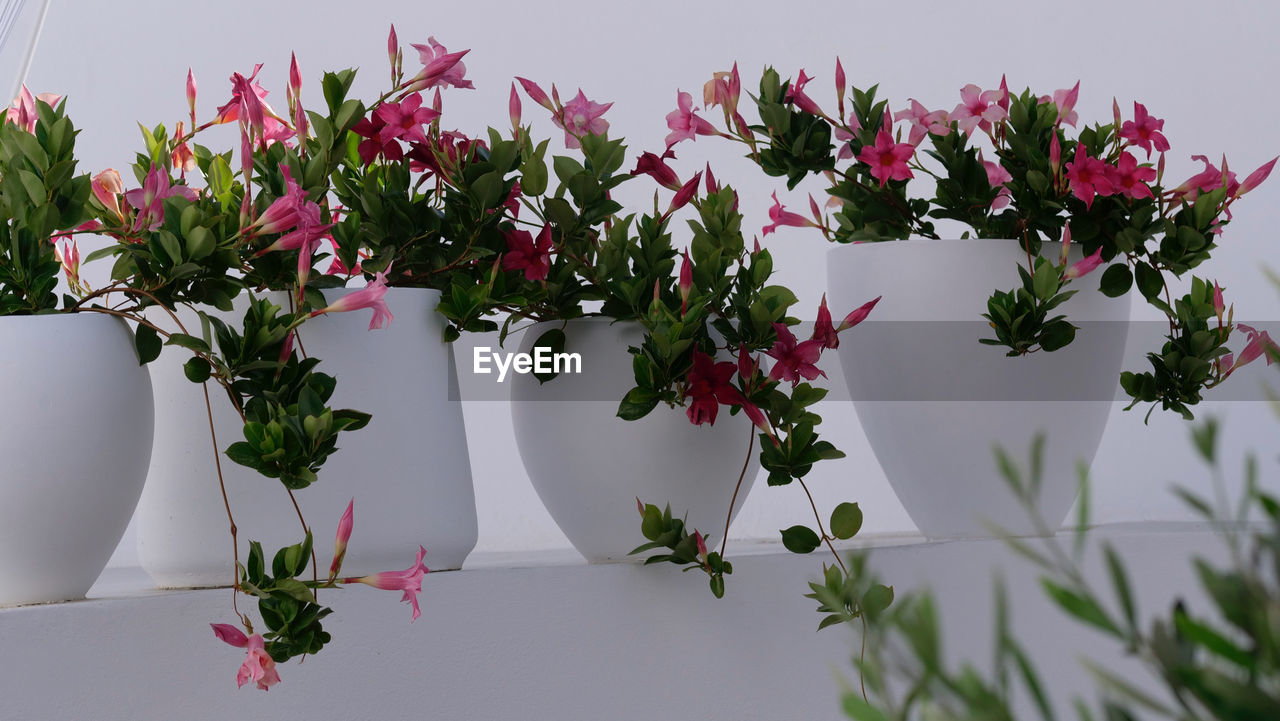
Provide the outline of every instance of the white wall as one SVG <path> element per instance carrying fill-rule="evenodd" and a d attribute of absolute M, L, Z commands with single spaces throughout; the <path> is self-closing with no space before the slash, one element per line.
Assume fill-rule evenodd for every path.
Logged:
<path fill-rule="evenodd" d="M 445 124 L 471 130 L 483 124 L 505 125 L 509 79 L 517 73 L 570 93 L 580 85 L 592 99 L 617 102 L 608 115 L 614 134 L 627 136 L 633 149 L 661 149 L 665 114 L 675 106 L 676 88 L 697 93 L 711 72 L 738 62 L 748 90 L 767 61 L 789 76 L 803 67 L 816 77 L 810 95 L 830 106 L 834 55 L 839 54 L 854 85 L 878 83 L 897 108 L 912 96 L 932 107 L 952 107 L 966 82 L 991 87 L 1007 72 L 1011 88 L 1047 92 L 1082 81 L 1078 109 L 1085 120 L 1107 121 L 1113 95 L 1128 113 L 1135 98 L 1168 122 L 1170 177 L 1186 176 L 1198 169 L 1189 154 L 1226 155 L 1237 172 L 1246 173 L 1280 152 L 1273 125 L 1280 108 L 1275 44 L 1280 8 L 1264 1 L 1223 4 L 1180 2 L 1115 3 L 1095 0 L 1069 3 L 975 2 L 951 4 L 842 2 L 732 3 L 477 2 L 464 4 L 311 2 L 270 4 L 237 0 L 195 5 L 122 0 L 108 4 L 55 0 L 28 84 L 35 90 L 69 94 L 85 170 L 127 166 L 139 142 L 136 122 L 172 124 L 185 115 L 183 78 L 191 65 L 200 84 L 200 116 L 208 117 L 229 95 L 227 75 L 265 62 L 261 78 L 281 107 L 290 49 L 296 50 L 306 78 L 304 101 L 320 104 L 319 71 L 357 65 L 365 68 L 356 90 L 367 97 L 384 84 L 386 26 L 394 21 L 404 44 L 433 35 L 451 49 L 472 48 L 465 62 L 477 91 L 448 93 Z M 1163 491 L 1172 481 L 1196 479 L 1181 420 L 1159 414 L 1144 428 L 1140 414 L 1115 411 L 1096 461 L 1097 520 L 1182 519 L 1185 511 Z M 467 409 L 481 526 L 480 549 L 522 549 L 565 545 L 524 478 L 503 404 L 474 402 Z M 1217 260 L 1201 270 L 1221 278 L 1242 319 L 1276 320 L 1280 297 L 1258 272 L 1260 262 L 1279 267 L 1271 229 L 1280 195 L 1280 176 L 1240 204 Z M 913 530 L 863 439 L 849 403 L 826 407 L 826 434 L 850 455 L 813 471 L 820 502 L 861 501 L 869 533 Z M 738 186 L 751 228 L 764 225 L 772 189 L 728 144 L 682 144 L 680 169 L 688 174 L 710 158 L 720 179 Z M 768 238 L 782 282 L 797 290 L 803 308 L 815 307 L 823 289 L 825 245 L 813 235 L 785 228 Z M 797 490 L 759 488 L 745 507 L 735 533 L 748 537 L 773 536 L 778 528 L 804 521 L 805 505 Z M 1271 448 L 1265 407 L 1239 402 L 1204 406 L 1227 417 L 1228 447 Z M 128 538 L 114 563 L 132 562 Z M 805 196 L 798 192 L 779 196 L 799 205 Z M 526 100 L 526 119 L 541 112 Z M 1275 466 L 1263 464 L 1273 482 Z"/>

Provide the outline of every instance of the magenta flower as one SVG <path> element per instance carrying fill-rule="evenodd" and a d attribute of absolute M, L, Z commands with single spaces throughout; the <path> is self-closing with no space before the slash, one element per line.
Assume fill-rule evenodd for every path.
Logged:
<path fill-rule="evenodd" d="M 1125 122 L 1120 126 L 1119 136 L 1143 148 L 1149 158 L 1153 148 L 1160 153 L 1169 150 L 1170 144 L 1161 132 L 1165 120 L 1155 118 L 1149 115 L 1144 105 L 1135 101 L 1135 115 L 1134 120 Z"/>
<path fill-rule="evenodd" d="M 789 85 L 784 97 L 784 102 L 790 102 L 805 112 L 820 116 L 825 115 L 818 105 L 804 92 L 804 88 L 813 78 L 806 75 L 805 71 L 801 69 L 796 80 Z"/>
<path fill-rule="evenodd" d="M 988 133 L 994 123 L 1002 121 L 1007 117 L 1007 113 L 999 104 L 1003 97 L 1000 90 L 982 91 L 980 87 L 974 84 L 968 84 L 961 90 L 962 102 L 950 113 L 949 120 L 957 123 L 959 130 L 970 136 L 976 127 Z"/>
<path fill-rule="evenodd" d="M 369 326 L 370 330 L 382 328 L 393 319 L 385 300 L 387 286 L 384 272 L 376 272 L 374 280 L 365 287 L 347 294 L 325 308 L 311 312 L 311 317 L 332 312 L 348 312 L 366 308 L 372 308 L 374 312 Z"/>
<path fill-rule="evenodd" d="M 846 75 L 839 57 L 837 57 L 835 69 L 834 80 L 836 88 L 839 114 L 840 118 L 844 116 L 844 101 L 846 90 Z"/>
<path fill-rule="evenodd" d="M 847 315 L 840 325 L 836 328 L 836 333 L 842 332 L 857 325 L 865 320 L 878 303 L 882 296 L 878 296 L 874 299 L 867 302 Z"/>
<path fill-rule="evenodd" d="M 895 143 L 893 138 L 888 132 L 881 130 L 877 134 L 874 146 L 864 145 L 857 159 L 869 165 L 872 176 L 878 179 L 882 188 L 890 180 L 905 180 L 914 177 L 907 164 L 915 151 L 915 146 L 909 143 Z"/>
<path fill-rule="evenodd" d="M 716 362 L 707 354 L 695 349 L 693 353 L 693 366 L 689 373 L 686 396 L 692 400 L 686 413 L 691 422 L 696 425 L 708 424 L 714 425 L 720 404 L 738 405 L 746 401 L 740 393 L 729 381 L 737 371 L 737 365 L 731 361 Z"/>
<path fill-rule="evenodd" d="M 1126 150 L 1122 152 L 1113 177 L 1115 189 L 1125 196 L 1133 199 L 1152 198 L 1153 194 L 1147 183 L 1155 180 L 1158 172 L 1150 166 L 1140 166 L 1134 156 Z"/>
<path fill-rule="evenodd" d="M 222 124 L 239 120 L 251 127 L 261 136 L 266 116 L 276 115 L 265 101 L 269 93 L 255 79 L 263 64 L 255 64 L 253 71 L 247 78 L 239 72 L 233 73 L 230 79 L 233 88 L 231 99 L 225 104 L 219 107 L 215 123 Z"/>
<path fill-rule="evenodd" d="M 580 88 L 577 95 L 562 107 L 553 117 L 553 124 L 565 131 L 565 143 L 567 148 L 576 149 L 580 147 L 580 138 L 590 135 L 600 135 L 607 131 L 609 124 L 602 116 L 614 103 L 599 104 L 588 100 Z"/>
<path fill-rule="evenodd" d="M 527 281 L 544 280 L 548 277 L 551 263 L 550 257 L 553 245 L 551 235 L 551 228 L 548 224 L 543 227 L 535 241 L 531 233 L 525 230 L 513 230 L 504 233 L 508 250 L 502 257 L 503 269 L 507 271 L 523 270 Z"/>
<path fill-rule="evenodd" d="M 669 215 L 690 202 L 696 195 L 699 183 L 702 175 L 702 171 L 698 171 L 690 180 L 685 182 L 677 191 L 673 197 L 665 215 Z"/>
<path fill-rule="evenodd" d="M 124 195 L 127 204 L 138 211 L 131 229 L 136 232 L 144 230 L 151 231 L 159 227 L 164 221 L 163 201 L 171 196 L 178 195 L 192 201 L 197 200 L 196 192 L 186 185 L 174 185 L 166 170 L 153 165 L 146 177 L 142 188 L 127 191 Z"/>
<path fill-rule="evenodd" d="M 778 337 L 773 347 L 765 353 L 774 359 L 775 363 L 769 374 L 769 379 L 776 381 L 780 380 L 798 384 L 801 378 L 811 381 L 820 375 L 826 377 L 825 373 L 819 369 L 815 365 L 821 354 L 823 347 L 821 343 L 813 339 L 798 343 L 794 335 L 786 325 L 781 323 L 772 323 Z"/>
<path fill-rule="evenodd" d="M 335 544 L 333 558 L 330 571 L 330 578 L 336 577 L 341 567 L 353 528 L 353 511 L 354 499 L 351 499 L 338 524 L 335 536 Z"/>
<path fill-rule="evenodd" d="M 465 78 L 466 67 L 461 60 L 470 50 L 450 53 L 432 37 L 428 37 L 428 44 L 411 44 L 419 53 L 420 61 L 424 67 L 413 79 L 406 90 L 415 91 L 438 86 L 449 86 L 466 89 L 474 89 L 473 83 Z"/>
<path fill-rule="evenodd" d="M 344 579 L 343 583 L 362 583 L 383 590 L 397 590 L 403 592 L 402 602 L 409 602 L 412 606 L 412 620 L 416 620 L 421 614 L 417 596 L 421 591 L 422 578 L 430 570 L 422 563 L 426 550 L 421 545 L 413 563 L 410 567 L 402 571 L 394 571 L 382 572 L 358 578 L 352 578 Z"/>
<path fill-rule="evenodd" d="M 216 636 L 221 640 L 235 647 L 246 649 L 246 657 L 237 674 L 237 686 L 242 687 L 250 681 L 254 681 L 259 689 L 266 691 L 281 680 L 275 667 L 275 662 L 265 650 L 264 638 L 258 634 L 247 636 L 237 628 L 228 624 L 210 624 Z"/>
<path fill-rule="evenodd" d="M 675 157 L 669 148 L 661 157 L 651 152 L 644 152 L 637 160 L 637 167 L 629 173 L 633 176 L 644 174 L 649 175 L 660 185 L 671 190 L 678 190 L 682 185 L 675 171 L 665 163 L 665 159 Z"/>
<path fill-rule="evenodd" d="M 1102 249 L 1100 246 L 1093 254 L 1078 261 L 1067 269 L 1064 274 L 1064 278 L 1069 279 L 1073 279 L 1081 277 L 1093 271 L 1103 262 L 1101 257 Z"/>
<path fill-rule="evenodd" d="M 930 111 L 913 98 L 909 107 L 899 111 L 894 116 L 895 121 L 908 120 L 910 125 L 908 141 L 911 145 L 916 146 L 928 135 L 945 136 L 950 132 L 949 120 L 946 112 L 942 110 Z"/>
<path fill-rule="evenodd" d="M 1114 191 L 1111 180 L 1111 168 L 1104 161 L 1089 157 L 1083 144 L 1077 144 L 1074 160 L 1066 164 L 1067 176 L 1072 194 L 1084 202 L 1090 207 L 1095 195 L 1111 195 Z"/>
<path fill-rule="evenodd" d="M 816 227 L 814 223 L 800 214 L 784 210 L 785 206 L 776 198 L 776 191 L 771 194 L 775 204 L 769 209 L 770 224 L 763 227 L 762 235 L 767 235 L 775 231 L 778 226 L 807 227 Z"/>
<path fill-rule="evenodd" d="M 388 102 L 384 103 L 375 111 L 375 115 L 384 123 L 379 132 L 379 140 L 384 147 L 395 139 L 399 139 L 412 143 L 427 143 L 423 126 L 440 116 L 439 112 L 422 106 L 422 97 L 420 93 L 412 93 L 398 103 Z"/>
<path fill-rule="evenodd" d="M 684 139 L 695 140 L 697 135 L 717 135 L 718 131 L 710 122 L 695 115 L 692 105 L 692 97 L 690 93 L 681 91 L 678 94 L 678 107 L 666 115 L 667 126 L 672 132 L 667 135 L 665 142 L 668 149 Z"/>
<path fill-rule="evenodd" d="M 375 113 L 358 121 L 352 128 L 352 132 L 364 138 L 359 144 L 357 149 L 362 162 L 369 166 L 380 154 L 389 162 L 396 162 L 402 160 L 404 156 L 403 148 L 397 140 L 382 141 L 382 130 L 387 124 Z"/>
<path fill-rule="evenodd" d="M 838 338 L 826 300 L 825 292 L 818 310 L 813 334 L 811 340 L 817 342 L 824 348 L 833 349 L 838 348 L 839 343 Z"/>

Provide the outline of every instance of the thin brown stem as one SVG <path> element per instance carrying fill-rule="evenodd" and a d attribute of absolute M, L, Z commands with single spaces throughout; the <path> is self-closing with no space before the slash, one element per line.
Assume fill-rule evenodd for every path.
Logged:
<path fill-rule="evenodd" d="M 835 549 L 832 543 L 832 537 L 827 534 L 823 526 L 820 513 L 819 513 L 814 500 L 807 486 L 801 478 L 796 479 L 804 491 L 810 503 L 813 510 L 821 538 L 826 544 L 842 570 L 847 575 L 848 571 Z"/>
<path fill-rule="evenodd" d="M 750 430 L 749 445 L 745 460 L 736 485 L 734 491 L 726 518 L 722 535 L 722 542 L 720 552 L 721 557 L 723 560 L 727 541 L 727 534 L 730 523 L 732 519 L 733 510 L 747 470 L 750 464 L 750 460 L 754 449 L 755 428 L 753 425 Z"/>
<path fill-rule="evenodd" d="M 206 383 L 201 383 L 202 389 L 205 401 L 207 417 L 214 454 L 215 465 L 221 494 L 228 520 L 233 549 L 234 566 L 233 571 L 233 608 L 238 616 L 240 615 L 237 603 L 238 592 L 240 591 L 239 578 L 239 567 L 237 531 L 237 526 L 230 506 L 220 462 L 220 455 L 212 413 L 211 402 Z"/>
<path fill-rule="evenodd" d="M 309 535 L 311 532 L 300 509 L 292 489 L 286 488 L 288 494 L 304 531 L 304 535 Z M 311 550 L 311 556 L 313 572 L 313 581 L 318 583 L 318 566 L 313 542 Z"/>

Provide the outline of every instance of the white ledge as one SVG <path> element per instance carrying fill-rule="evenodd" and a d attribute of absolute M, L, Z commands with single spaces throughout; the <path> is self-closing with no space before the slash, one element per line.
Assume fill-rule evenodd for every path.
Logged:
<path fill-rule="evenodd" d="M 724 600 L 713 599 L 702 576 L 670 567 L 623 564 L 587 565 L 571 550 L 530 553 L 475 554 L 463 571 L 427 574 L 420 599 L 424 615 L 413 624 L 398 594 L 363 588 L 328 592 L 322 601 L 336 608 L 325 627 L 334 635 L 330 646 L 317 657 L 279 667 L 283 682 L 267 693 L 234 687 L 242 652 L 217 641 L 206 624 L 233 621 L 228 589 L 155 591 L 139 568 L 109 569 L 82 602 L 0 609 L 0 644 L 4 660 L 0 719 L 164 719 L 293 718 L 592 719 L 753 719 L 840 718 L 838 673 L 851 677 L 856 637 L 844 628 L 817 632 L 813 601 L 801 597 L 820 570 L 822 555 L 794 556 L 773 543 L 730 542 L 734 567 Z M 924 542 L 917 535 L 862 538 L 857 546 L 874 546 L 873 565 L 900 592 L 928 583 L 938 592 L 950 647 L 980 660 L 989 656 L 991 577 L 998 568 L 1010 587 L 1016 627 L 1055 683 L 1055 701 L 1063 705 L 1088 684 L 1069 650 L 1115 660 L 1119 651 L 1060 617 L 1041 597 L 1033 571 L 995 540 Z M 1187 558 L 1195 552 L 1218 556 L 1216 534 L 1202 523 L 1108 525 L 1091 532 L 1121 549 L 1147 608 L 1161 608 L 1173 593 L 1194 588 Z"/>

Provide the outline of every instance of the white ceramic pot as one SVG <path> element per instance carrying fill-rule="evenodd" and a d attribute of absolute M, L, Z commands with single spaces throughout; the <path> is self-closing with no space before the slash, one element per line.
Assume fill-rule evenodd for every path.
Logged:
<path fill-rule="evenodd" d="M 89 313 L 0 317 L 0 393 L 6 411 L 0 415 L 0 556 L 0 605 L 82 599 L 106 564 L 128 524 L 142 490 L 152 445 L 152 390 L 147 370 L 139 365 L 129 328 L 116 317 Z"/>
<path fill-rule="evenodd" d="M 1072 283 L 1079 292 L 1057 309 L 1080 329 L 1071 345 L 1056 351 L 1008 359 L 1003 347 L 978 344 L 978 339 L 995 335 L 981 315 L 992 292 L 1021 285 L 1014 265 L 1027 257 L 1013 240 L 967 239 L 868 243 L 833 249 L 828 256 L 829 304 L 834 309 L 854 308 L 872 297 L 884 296 L 867 321 L 841 337 L 839 356 L 860 423 L 891 485 L 920 531 L 929 538 L 988 537 L 988 521 L 1021 535 L 1035 532 L 1032 523 L 997 470 L 993 449 L 997 443 L 1024 466 L 1035 434 L 1047 436 L 1039 511 L 1054 529 L 1064 520 L 1077 494 L 1077 462 L 1091 463 L 1112 410 L 1128 328 L 1130 299 L 1109 299 L 1097 291 L 1099 272 Z M 1080 249 L 1072 249 L 1072 261 L 1080 259 Z"/>
<path fill-rule="evenodd" d="M 313 530 L 317 558 L 322 576 L 331 562 L 335 527 L 349 500 L 355 498 L 354 529 L 342 571 L 349 576 L 408 567 L 419 544 L 429 549 L 425 563 L 433 570 L 458 569 L 477 541 L 477 521 L 467 445 L 451 347 L 441 341 L 443 321 L 434 311 L 439 291 L 392 288 L 386 297 L 395 320 L 381 330 L 369 330 L 370 310 L 330 314 L 311 319 L 299 329 L 299 342 L 307 355 L 322 359 L 316 370 L 336 377 L 337 383 L 330 407 L 362 410 L 374 416 L 367 427 L 339 435 L 337 451 L 323 464 L 317 483 L 293 493 Z M 151 368 L 156 385 L 156 448 L 138 518 L 139 561 L 160 587 L 193 587 L 230 585 L 234 568 L 228 523 L 219 486 L 201 386 L 186 381 L 180 366 L 187 356 L 181 349 L 167 348 Z M 261 541 L 267 554 L 302 539 L 301 527 L 284 486 L 220 455 L 222 472 L 238 530 L 240 560 L 245 560 L 249 540 Z M 219 450 L 243 438 L 242 425 L 219 387 L 210 383 Z M 324 291 L 331 301 L 349 290 Z M 273 301 L 287 308 L 285 295 L 275 294 Z"/>
<path fill-rule="evenodd" d="M 638 346 L 643 336 L 639 324 L 611 324 L 602 320 L 575 320 L 566 326 L 566 353 L 580 353 L 582 374 L 564 374 L 541 385 L 532 374 L 510 377 L 514 433 L 524 466 L 543 504 L 576 549 L 593 563 L 637 559 L 627 553 L 647 541 L 641 534 L 636 499 L 662 507 L 669 503 L 674 517 L 680 517 L 718 545 L 754 428 L 742 413 L 732 417 L 723 406 L 714 425 L 693 426 L 682 409 L 661 404 L 641 420 L 625 421 L 616 416 L 621 397 L 635 384 L 628 346 Z M 759 448 L 756 444 L 733 510 L 736 516 L 759 471 Z M 559 324 L 542 324 L 528 329 L 518 349 L 528 354 L 542 332 Z"/>

